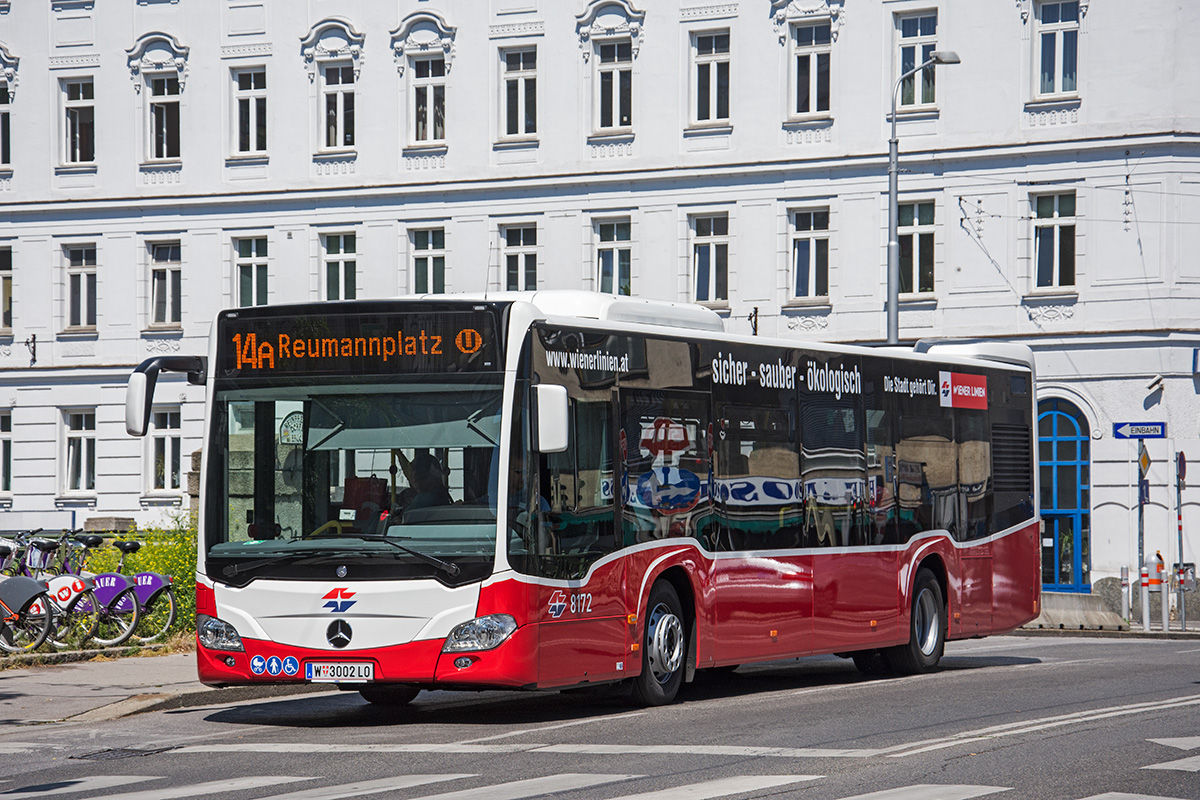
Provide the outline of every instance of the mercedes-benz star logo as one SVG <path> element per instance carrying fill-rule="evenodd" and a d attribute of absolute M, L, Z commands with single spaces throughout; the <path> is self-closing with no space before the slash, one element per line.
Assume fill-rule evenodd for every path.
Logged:
<path fill-rule="evenodd" d="M 344 648 L 350 643 L 352 636 L 352 629 L 347 621 L 339 619 L 334 621 L 327 627 L 326 636 L 330 645 L 336 648 Z"/>

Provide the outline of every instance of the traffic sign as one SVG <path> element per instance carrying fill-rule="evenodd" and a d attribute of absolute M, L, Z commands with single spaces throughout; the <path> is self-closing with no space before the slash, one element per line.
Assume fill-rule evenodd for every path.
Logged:
<path fill-rule="evenodd" d="M 1140 474 L 1143 479 L 1147 476 L 1151 461 L 1146 447 L 1144 441 L 1139 441 L 1139 449 L 1138 462 L 1140 470 Z"/>
<path fill-rule="evenodd" d="M 1139 505 L 1144 505 L 1149 503 L 1150 499 L 1150 485 L 1147 479 L 1144 478 L 1139 481 Z"/>
<path fill-rule="evenodd" d="M 1157 439 L 1166 438 L 1166 422 L 1121 422 L 1113 424 L 1113 436 L 1118 439 L 1139 439 L 1150 438 Z"/>
<path fill-rule="evenodd" d="M 1177 479 L 1181 482 L 1186 479 L 1186 457 L 1184 452 L 1178 451 L 1176 454 Z"/>

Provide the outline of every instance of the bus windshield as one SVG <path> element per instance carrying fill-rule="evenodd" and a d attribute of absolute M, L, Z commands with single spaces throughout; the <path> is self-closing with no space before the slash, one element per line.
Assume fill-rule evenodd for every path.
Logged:
<path fill-rule="evenodd" d="M 496 534 L 498 451 L 501 428 L 501 375 L 477 373 L 469 376 L 407 376 L 401 381 L 363 383 L 323 382 L 319 385 L 272 381 L 272 385 L 217 390 L 212 421 L 205 550 L 210 578 L 241 583 L 258 576 L 291 578 L 328 577 L 333 560 L 362 577 L 434 577 L 453 584 L 484 576 L 492 567 Z"/>

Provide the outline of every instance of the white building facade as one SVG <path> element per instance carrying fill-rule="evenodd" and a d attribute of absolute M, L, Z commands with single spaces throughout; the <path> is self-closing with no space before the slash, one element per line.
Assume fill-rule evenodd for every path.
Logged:
<path fill-rule="evenodd" d="M 963 63 L 932 68 L 899 85 L 901 338 L 980 337 L 1028 343 L 1038 356 L 1046 586 L 1077 592 L 1137 561 L 1137 440 L 1117 437 L 1120 422 L 1164 422 L 1166 437 L 1151 439 L 1145 553 L 1177 560 L 1174 453 L 1200 454 L 1200 51 L 1200 4 L 1145 0 L 1132 6 L 1107 0 L 737 0 L 731 3 L 559 0 L 62 0 L 0 4 L 0 530 L 77 526 L 93 516 L 127 516 L 154 525 L 186 506 L 185 474 L 202 438 L 203 394 L 176 376 L 162 376 L 147 440 L 124 435 L 123 398 L 128 371 L 151 354 L 204 352 L 214 312 L 227 306 L 492 289 L 571 288 L 707 304 L 727 316 L 728 329 L 803 340 L 883 343 L 885 326 L 889 109 L 898 76 L 936 51 L 956 50 Z M 1197 560 L 1200 493 L 1183 489 L 1184 560 Z"/>

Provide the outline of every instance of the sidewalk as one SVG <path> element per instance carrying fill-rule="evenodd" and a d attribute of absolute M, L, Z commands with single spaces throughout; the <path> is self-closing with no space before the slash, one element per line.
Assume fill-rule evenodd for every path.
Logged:
<path fill-rule="evenodd" d="M 103 661 L 79 661 L 0 671 L 0 730 L 31 724 L 64 721 L 100 721 L 142 712 L 331 690 L 329 684 L 302 684 L 279 686 L 257 686 L 214 689 L 197 682 L 195 653 L 179 653 L 167 655 L 122 658 Z"/>
<path fill-rule="evenodd" d="M 255 686 L 214 689 L 199 683 L 196 676 L 195 653 L 188 652 L 157 656 L 116 658 L 102 661 L 76 661 L 0 671 L 0 732 L 18 730 L 19 726 L 68 720 L 87 722 L 101 721 L 144 712 L 336 690 L 328 684 L 304 684 Z M 1142 632 L 1139 621 L 1132 630 L 1102 630 L 1046 628 L 1023 628 L 1004 635 L 1021 636 L 1070 636 L 1153 639 L 1200 639 L 1200 624 L 1189 619 L 1188 632 L 1173 630 L 1164 635 L 1161 630 Z"/>

